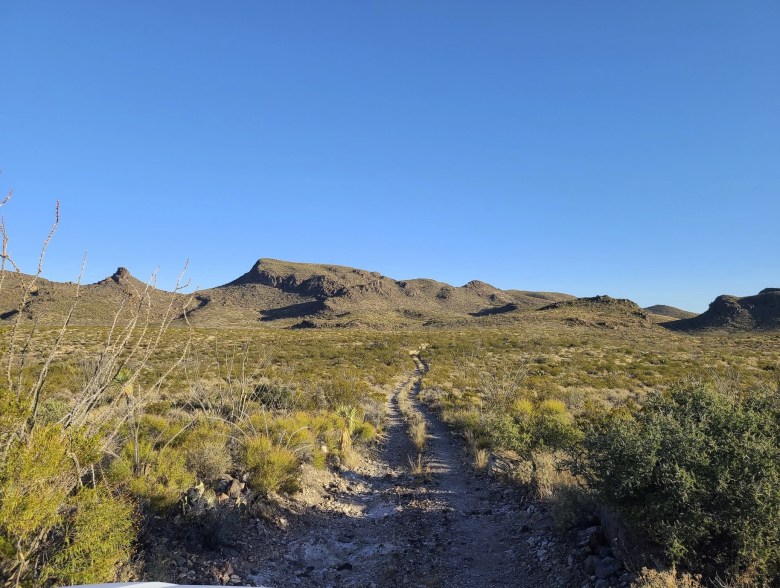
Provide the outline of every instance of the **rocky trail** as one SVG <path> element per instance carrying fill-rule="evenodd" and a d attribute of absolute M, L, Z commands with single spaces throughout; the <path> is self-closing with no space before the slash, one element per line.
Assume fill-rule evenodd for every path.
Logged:
<path fill-rule="evenodd" d="M 606 586 L 619 585 L 576 572 L 570 547 L 552 533 L 552 518 L 537 502 L 530 500 L 518 489 L 474 472 L 462 444 L 437 417 L 416 399 L 427 366 L 414 354 L 416 368 L 388 399 L 385 440 L 373 454 L 356 456 L 355 463 L 336 472 L 305 468 L 303 493 L 267 508 L 251 527 L 244 528 L 232 548 L 222 548 L 219 553 L 181 556 L 178 581 L 265 586 L 275 588 L 291 586 L 331 587 L 460 587 L 505 586 L 534 588 L 564 586 Z M 428 433 L 423 474 L 410 474 L 417 451 L 408 434 L 398 403 L 399 392 L 408 389 L 411 403 L 425 418 Z"/>

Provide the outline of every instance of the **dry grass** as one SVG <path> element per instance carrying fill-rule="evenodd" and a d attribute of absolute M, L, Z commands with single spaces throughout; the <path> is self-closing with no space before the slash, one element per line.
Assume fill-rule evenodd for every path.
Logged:
<path fill-rule="evenodd" d="M 490 456 L 490 451 L 483 448 L 474 450 L 474 459 L 473 463 L 474 467 L 477 471 L 485 471 L 488 465 Z"/>
<path fill-rule="evenodd" d="M 704 588 L 699 577 L 685 573 L 678 575 L 675 570 L 661 571 L 645 568 L 640 573 L 639 577 L 631 584 L 631 588 Z"/>
<path fill-rule="evenodd" d="M 424 476 L 428 473 L 423 460 L 422 453 L 418 453 L 416 458 L 409 456 L 408 460 L 409 464 L 409 470 L 411 475 L 416 476 Z"/>
<path fill-rule="evenodd" d="M 422 454 L 427 442 L 427 429 L 426 422 L 423 420 L 416 419 L 409 424 L 409 431 L 413 442 L 419 453 Z"/>

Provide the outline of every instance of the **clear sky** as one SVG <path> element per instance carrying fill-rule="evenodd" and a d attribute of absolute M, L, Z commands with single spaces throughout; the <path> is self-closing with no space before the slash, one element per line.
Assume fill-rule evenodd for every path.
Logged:
<path fill-rule="evenodd" d="M 76 279 L 84 249 L 89 251 L 86 281 L 102 279 L 121 265 L 143 280 L 160 267 L 160 285 L 169 288 L 188 257 L 192 283 L 203 288 L 224 283 L 247 271 L 258 257 L 352 265 L 397 278 L 430 277 L 458 285 L 477 278 L 501 287 L 629 297 L 642 305 L 666 303 L 701 312 L 718 293 L 746 295 L 780 282 L 780 3 L 774 1 L 376 1 L 51 0 L 2 0 L 0 12 L 0 189 L 14 188 L 16 196 L 4 209 L 14 257 L 30 272 L 58 198 L 62 206 L 61 225 L 47 256 L 44 276 L 59 280 Z"/>

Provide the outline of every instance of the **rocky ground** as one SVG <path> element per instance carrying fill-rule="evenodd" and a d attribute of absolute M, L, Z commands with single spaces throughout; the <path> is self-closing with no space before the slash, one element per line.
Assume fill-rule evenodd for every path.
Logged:
<path fill-rule="evenodd" d="M 202 536 L 158 538 L 150 548 L 168 567 L 156 577 L 147 569 L 147 579 L 166 579 L 180 583 L 247 585 L 275 587 L 302 586 L 389 587 L 393 586 L 448 587 L 510 586 L 517 587 L 591 587 L 628 586 L 628 576 L 621 570 L 597 525 L 562 536 L 552 533 L 552 516 L 518 488 L 474 472 L 461 444 L 442 423 L 414 400 L 427 421 L 429 437 L 425 453 L 425 474 L 411 475 L 410 457 L 417 453 L 408 436 L 394 395 L 388 399 L 388 422 L 384 440 L 371 455 L 357 454 L 349 467 L 326 470 L 305 467 L 302 494 L 254 504 L 250 521 L 214 521 L 229 528 L 210 549 L 204 549 Z M 425 367 L 421 365 L 396 391 L 413 382 L 413 400 Z"/>

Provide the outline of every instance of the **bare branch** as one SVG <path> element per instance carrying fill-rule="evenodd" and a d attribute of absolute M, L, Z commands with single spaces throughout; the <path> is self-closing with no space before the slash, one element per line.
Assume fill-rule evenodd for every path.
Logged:
<path fill-rule="evenodd" d="M 81 285 L 86 265 L 87 257 L 85 252 L 83 259 L 79 276 L 76 285 L 76 289 L 75 298 L 69 309 L 68 313 L 58 334 L 40 371 L 37 379 L 31 391 L 32 397 L 30 415 L 28 423 L 28 430 L 31 432 L 35 425 L 37 417 L 41 391 L 48 375 L 51 364 L 55 356 L 61 345 L 64 336 L 70 324 L 72 317 L 81 295 Z"/>
<path fill-rule="evenodd" d="M 28 305 L 30 297 L 41 274 L 43 269 L 43 262 L 46 250 L 58 226 L 60 218 L 60 204 L 58 199 L 55 206 L 55 219 L 50 231 L 43 245 L 39 258 L 37 272 L 23 288 L 20 304 L 17 309 L 16 318 L 12 328 L 8 352 L 8 359 L 6 373 L 6 378 L 9 389 L 13 389 L 12 373 L 16 348 L 16 341 L 24 310 Z M 7 255 L 7 236 L 4 221 L 0 225 L 0 231 L 2 231 L 3 245 L 3 261 L 8 260 L 13 266 L 17 272 L 21 276 L 19 269 Z M 17 388 L 16 392 L 18 398 L 21 394 L 21 389 Z"/>

